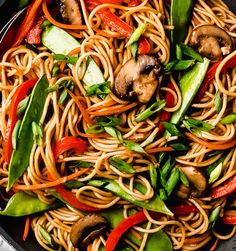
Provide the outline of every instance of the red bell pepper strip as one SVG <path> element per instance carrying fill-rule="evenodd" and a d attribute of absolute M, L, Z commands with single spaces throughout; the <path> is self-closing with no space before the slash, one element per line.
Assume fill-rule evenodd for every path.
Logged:
<path fill-rule="evenodd" d="M 41 34 L 43 30 L 41 27 L 41 25 L 45 19 L 45 16 L 41 16 L 35 24 L 28 32 L 26 38 L 26 39 L 29 44 L 40 44 L 41 42 Z"/>
<path fill-rule="evenodd" d="M 20 45 L 33 25 L 36 18 L 36 16 L 41 5 L 43 0 L 34 0 L 30 5 L 27 10 L 26 16 L 25 17 L 16 35 L 15 42 L 14 40 L 13 47 Z"/>
<path fill-rule="evenodd" d="M 143 2 L 140 0 L 130 0 L 128 4 L 129 7 L 134 7 L 139 5 Z"/>
<path fill-rule="evenodd" d="M 58 193 L 59 193 L 63 200 L 70 205 L 75 208 L 85 212 L 96 212 L 101 210 L 100 208 L 96 208 L 85 204 L 84 203 L 79 201 L 75 195 L 71 192 L 65 189 L 63 185 L 58 185 L 54 187 Z M 50 181 L 54 181 L 54 179 L 48 173 L 48 180 Z"/>
<path fill-rule="evenodd" d="M 100 0 L 100 2 L 104 4 L 109 3 L 120 3 L 123 1 L 121 0 Z"/>
<path fill-rule="evenodd" d="M 224 212 L 224 215 L 222 219 L 222 223 L 228 225 L 236 225 L 236 211 L 233 211 L 232 210 Z"/>
<path fill-rule="evenodd" d="M 141 211 L 128 217 L 118 224 L 112 231 L 108 237 L 105 247 L 105 251 L 114 251 L 122 235 L 133 226 L 143 222 L 147 220 L 147 218 L 143 211 Z M 150 216 L 153 218 L 160 218 L 162 214 L 154 212 L 149 212 Z"/>
<path fill-rule="evenodd" d="M 160 114 L 160 120 L 158 125 L 159 127 L 159 132 L 158 132 L 159 134 L 163 133 L 165 129 L 163 125 L 160 122 L 166 121 L 167 122 L 170 120 L 171 114 L 170 112 L 163 110 L 162 110 Z M 169 108 L 174 106 L 174 100 L 173 95 L 169 92 L 167 92 L 165 96 L 166 106 L 167 107 Z M 170 84 L 169 82 L 168 87 L 169 88 L 173 90 L 175 90 L 174 86 L 171 82 Z"/>
<path fill-rule="evenodd" d="M 103 9 L 99 11 L 98 10 L 98 14 L 104 23 L 110 27 L 113 30 L 117 32 L 121 35 L 129 39 L 131 35 L 133 30 L 132 27 L 117 16 L 108 9 Z M 141 36 L 138 42 L 139 46 L 139 53 L 141 54 L 145 54 L 149 53 L 151 48 L 150 44 L 146 38 L 142 36 Z M 102 4 L 103 3 L 99 0 L 86 0 L 86 7 L 87 7 L 89 11 L 91 11 L 96 7 Z"/>
<path fill-rule="evenodd" d="M 170 209 L 174 214 L 176 216 L 188 214 L 193 212 L 197 212 L 198 210 L 195 206 L 186 204 L 182 204 L 184 205 L 178 205 L 170 206 Z"/>
<path fill-rule="evenodd" d="M 57 160 L 60 155 L 66 151 L 70 149 L 72 149 L 78 154 L 83 154 L 86 148 L 86 142 L 83 140 L 79 138 L 77 138 L 73 136 L 67 136 L 62 138 L 54 145 L 53 149 L 54 159 Z"/>
<path fill-rule="evenodd" d="M 37 81 L 37 79 L 30 79 L 20 85 L 19 86 L 13 95 L 10 106 L 7 125 L 6 134 L 4 141 L 4 160 L 9 164 L 12 152 L 12 136 L 13 130 L 17 121 L 17 111 L 20 101 L 24 99 L 30 89 L 33 88 Z"/>
<path fill-rule="evenodd" d="M 236 174 L 228 183 L 222 186 L 217 187 L 212 190 L 211 193 L 211 197 L 215 199 L 218 198 L 228 195 L 235 192 L 236 190 Z"/>
<path fill-rule="evenodd" d="M 210 68 L 207 73 L 203 82 L 196 96 L 195 97 L 194 102 L 196 103 L 200 102 L 201 99 L 204 95 L 211 81 L 215 78 L 215 74 L 218 67 L 221 62 L 222 61 L 217 61 L 219 62 L 214 63 Z M 236 54 L 235 56 L 229 59 L 224 65 L 222 69 L 223 71 L 229 68 L 231 68 L 236 67 Z"/>

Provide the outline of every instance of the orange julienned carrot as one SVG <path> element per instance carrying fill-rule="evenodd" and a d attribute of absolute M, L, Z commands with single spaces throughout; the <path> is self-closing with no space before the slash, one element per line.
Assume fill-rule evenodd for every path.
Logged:
<path fill-rule="evenodd" d="M 30 227 L 30 223 L 31 219 L 30 221 L 30 216 L 27 216 L 25 222 L 24 230 L 22 239 L 24 240 L 22 241 L 26 241 L 27 238 L 29 233 Z"/>
<path fill-rule="evenodd" d="M 63 29 L 76 30 L 87 30 L 87 26 L 85 25 L 69 24 L 64 24 L 57 21 L 52 17 L 47 7 L 47 0 L 43 0 L 42 8 L 44 13 L 44 14 L 49 21 L 54 25 Z"/>
<path fill-rule="evenodd" d="M 78 171 L 70 175 L 59 178 L 53 181 L 48 182 L 46 183 L 30 185 L 22 185 L 18 184 L 14 185 L 14 189 L 21 190 L 25 190 L 29 191 L 32 190 L 36 190 L 48 188 L 56 186 L 71 180 L 80 176 L 85 173 L 88 169 L 89 168 L 85 168 L 83 169 Z"/>
<path fill-rule="evenodd" d="M 156 147 L 158 148 L 153 148 L 145 150 L 147 153 L 153 153 L 164 152 L 168 152 L 175 151 L 175 149 L 171 147 Z"/>
<path fill-rule="evenodd" d="M 193 141 L 206 147 L 210 149 L 217 150 L 225 150 L 230 148 L 234 146 L 235 144 L 236 146 L 236 138 L 231 141 L 227 143 L 222 143 L 216 142 L 218 143 L 214 142 L 215 143 L 211 142 L 208 142 L 202 139 L 201 139 L 189 132 L 185 132 L 184 134 Z"/>
<path fill-rule="evenodd" d="M 89 111 L 90 116 L 91 115 L 98 116 L 106 116 L 110 115 L 117 114 L 124 112 L 133 108 L 138 104 L 135 102 L 134 102 L 128 105 L 120 105 L 110 106 L 100 110 L 101 111 Z"/>
<path fill-rule="evenodd" d="M 87 251 L 92 251 L 92 244 L 91 244 L 87 246 Z"/>

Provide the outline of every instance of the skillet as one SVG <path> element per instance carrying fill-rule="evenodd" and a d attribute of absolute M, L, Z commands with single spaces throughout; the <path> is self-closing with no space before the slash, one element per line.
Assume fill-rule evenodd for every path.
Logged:
<path fill-rule="evenodd" d="M 0 215 L 0 235 L 14 248 L 18 251 L 42 251 L 44 250 L 37 242 L 32 232 L 30 232 L 28 239 L 24 242 L 22 238 L 24 226 L 24 218 L 4 217 Z M 0 30 L 7 22 L 10 18 L 17 10 L 17 1 L 4 0 L 0 0 Z M 228 240 L 220 243 L 219 248 L 215 251 L 236 251 L 236 235 Z M 230 8 L 236 14 L 236 0 L 223 0 Z M 227 232 L 227 228 L 223 229 L 220 225 L 222 232 Z M 210 250 L 206 246 L 202 251 Z M 6 251 L 0 247 L 0 251 Z"/>

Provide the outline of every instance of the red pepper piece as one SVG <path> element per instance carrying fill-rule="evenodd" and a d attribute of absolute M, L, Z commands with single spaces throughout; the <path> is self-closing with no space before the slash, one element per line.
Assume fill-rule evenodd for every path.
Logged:
<path fill-rule="evenodd" d="M 141 0 L 130 0 L 128 4 L 129 7 L 134 7 L 140 5 L 142 3 Z"/>
<path fill-rule="evenodd" d="M 40 44 L 41 42 L 41 34 L 43 30 L 41 27 L 41 25 L 45 19 L 45 16 L 41 16 L 35 24 L 29 31 L 27 34 L 26 39 L 29 44 Z"/>
<path fill-rule="evenodd" d="M 20 45 L 33 25 L 36 18 L 37 13 L 41 5 L 43 0 L 34 0 L 30 5 L 27 10 L 26 16 L 25 17 L 16 35 L 15 42 L 13 43 L 13 47 Z"/>
<path fill-rule="evenodd" d="M 57 160 L 60 155 L 66 151 L 70 149 L 72 149 L 78 154 L 83 154 L 86 148 L 86 142 L 83 140 L 79 138 L 77 138 L 73 136 L 68 136 L 61 138 L 55 145 L 53 148 L 54 159 Z"/>
<path fill-rule="evenodd" d="M 197 212 L 198 210 L 195 206 L 186 204 L 182 204 L 184 205 L 179 205 L 171 206 L 170 209 L 174 214 L 176 216 L 188 214 L 193 212 Z"/>
<path fill-rule="evenodd" d="M 121 0 L 99 0 L 100 2 L 105 4 L 108 3 L 120 3 L 123 1 Z"/>
<path fill-rule="evenodd" d="M 98 14 L 104 23 L 109 26 L 112 30 L 117 32 L 121 35 L 129 39 L 132 33 L 132 27 L 117 16 L 108 9 L 104 9 L 99 11 L 98 10 Z M 149 53 L 151 48 L 150 44 L 146 38 L 142 36 L 141 36 L 138 43 L 139 43 L 139 53 L 141 54 L 145 54 Z M 101 4 L 101 0 L 86 0 L 86 5 L 89 11 L 92 11 L 93 9 Z"/>
<path fill-rule="evenodd" d="M 228 195 L 235 192 L 236 190 L 236 174 L 227 184 L 214 188 L 211 193 L 211 197 L 215 199 L 218 198 Z"/>
<path fill-rule="evenodd" d="M 117 244 L 118 244 L 119 240 L 123 234 L 133 226 L 143 222 L 147 220 L 147 218 L 143 211 L 141 211 L 128 217 L 118 224 L 112 231 L 108 237 L 106 244 L 105 251 L 114 251 Z M 149 212 L 152 218 L 160 218 L 161 216 L 161 214 L 159 213 L 153 212 Z"/>
<path fill-rule="evenodd" d="M 30 89 L 33 88 L 37 81 L 37 79 L 30 79 L 20 85 L 19 86 L 13 95 L 9 110 L 7 126 L 5 139 L 4 140 L 4 159 L 8 164 L 10 161 L 10 160 L 12 152 L 12 136 L 13 130 L 17 121 L 17 111 L 20 101 L 24 99 Z"/>
<path fill-rule="evenodd" d="M 222 219 L 222 223 L 228 225 L 236 225 L 236 211 L 231 210 L 229 211 L 224 212 L 224 215 Z"/>

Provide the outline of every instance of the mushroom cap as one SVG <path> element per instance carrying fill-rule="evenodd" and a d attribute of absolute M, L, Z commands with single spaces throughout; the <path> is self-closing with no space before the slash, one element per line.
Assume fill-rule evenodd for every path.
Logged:
<path fill-rule="evenodd" d="M 190 36 L 189 45 L 195 47 L 199 52 L 199 53 L 208 58 L 217 60 L 222 58 L 223 56 L 228 54 L 233 50 L 234 46 L 233 42 L 230 36 L 226 31 L 219 27 L 215 25 L 201 25 L 194 28 Z"/>
<path fill-rule="evenodd" d="M 203 195 L 207 188 L 207 180 L 204 173 L 202 171 L 195 167 L 189 166 L 185 166 L 187 167 L 180 167 L 183 172 L 187 177 L 189 181 L 193 187 L 191 193 L 191 195 L 195 197 L 199 197 Z"/>
<path fill-rule="evenodd" d="M 132 58 L 125 63 L 121 68 L 115 80 L 114 91 L 118 97 L 125 100 L 127 99 L 136 97 L 140 103 L 146 103 L 150 100 L 158 86 L 159 82 L 157 76 L 161 69 L 160 63 L 157 57 L 153 55 L 139 55 L 136 60 Z"/>
<path fill-rule="evenodd" d="M 78 247 L 82 248 L 87 247 L 90 242 L 91 242 L 99 235 L 104 231 L 107 225 L 107 222 L 105 218 L 101 216 L 95 214 L 91 214 L 79 219 L 72 227 L 70 233 L 70 239 L 74 247 Z"/>

